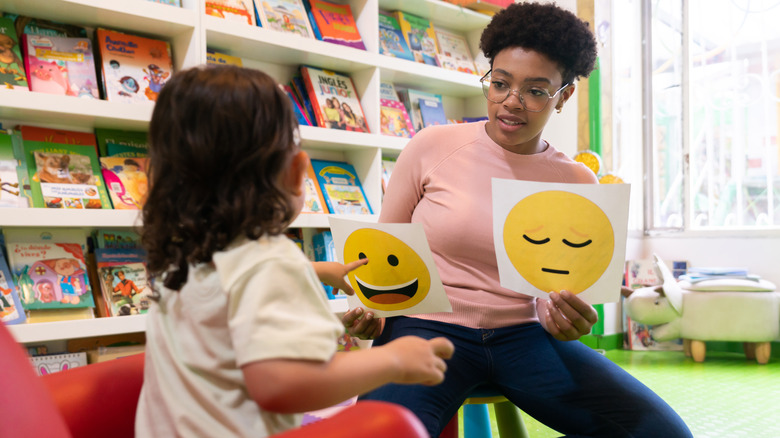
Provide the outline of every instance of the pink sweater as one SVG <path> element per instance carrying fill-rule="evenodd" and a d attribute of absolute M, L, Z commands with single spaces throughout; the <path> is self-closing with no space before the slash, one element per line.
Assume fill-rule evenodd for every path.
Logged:
<path fill-rule="evenodd" d="M 446 322 L 474 328 L 496 328 L 537 321 L 534 298 L 501 287 L 493 243 L 491 178 L 498 178 L 567 183 L 597 183 L 596 177 L 588 168 L 550 146 L 542 153 L 531 155 L 515 154 L 504 149 L 490 139 L 485 130 L 485 122 L 429 127 L 417 133 L 399 156 L 381 209 L 380 223 L 422 223 L 445 289 L 453 308 L 453 312 L 416 315 L 421 318 Z"/>

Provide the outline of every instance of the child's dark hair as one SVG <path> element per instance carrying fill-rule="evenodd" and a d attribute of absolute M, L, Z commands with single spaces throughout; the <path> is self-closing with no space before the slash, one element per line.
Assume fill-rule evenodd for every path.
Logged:
<path fill-rule="evenodd" d="M 291 194 L 284 184 L 285 173 L 298 149 L 296 136 L 297 124 L 288 99 L 271 77 L 261 71 L 231 66 L 208 65 L 185 70 L 173 75 L 160 92 L 151 119 L 149 135 L 149 171 L 150 189 L 143 208 L 142 241 L 148 255 L 148 268 L 151 276 L 162 279 L 166 288 L 177 290 L 186 282 L 189 264 L 210 262 L 214 253 L 224 249 L 240 235 L 254 240 L 265 234 L 274 235 L 282 233 L 297 213 Z"/>
<path fill-rule="evenodd" d="M 552 4 L 523 2 L 512 4 L 494 16 L 481 35 L 480 48 L 491 64 L 498 53 L 507 48 L 518 47 L 539 52 L 558 64 L 562 74 L 564 84 L 571 83 L 579 77 L 587 77 L 594 68 L 597 56 L 596 40 L 587 23 L 569 11 Z"/>

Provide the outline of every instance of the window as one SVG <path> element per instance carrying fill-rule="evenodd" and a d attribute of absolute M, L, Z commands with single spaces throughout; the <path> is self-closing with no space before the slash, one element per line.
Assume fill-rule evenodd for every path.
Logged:
<path fill-rule="evenodd" d="M 611 3 L 612 44 L 613 134 L 615 148 L 620 150 L 620 163 L 612 163 L 614 170 L 632 185 L 632 228 L 648 231 L 668 229 L 708 230 L 727 229 L 780 229 L 780 170 L 778 159 L 778 137 L 780 127 L 780 0 L 622 0 Z M 649 32 L 648 45 L 641 44 Z"/>

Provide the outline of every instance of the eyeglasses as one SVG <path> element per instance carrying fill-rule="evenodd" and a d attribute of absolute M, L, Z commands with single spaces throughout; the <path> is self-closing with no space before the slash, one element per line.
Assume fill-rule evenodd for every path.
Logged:
<path fill-rule="evenodd" d="M 531 112 L 540 112 L 544 110 L 550 100 L 556 96 L 564 89 L 570 85 L 568 83 L 559 88 L 552 96 L 547 89 L 537 86 L 528 86 L 517 89 L 511 89 L 507 83 L 501 80 L 492 80 L 491 75 L 491 70 L 480 79 L 482 86 L 483 93 L 488 100 L 495 103 L 501 103 L 507 99 L 511 92 L 515 92 L 524 109 Z"/>

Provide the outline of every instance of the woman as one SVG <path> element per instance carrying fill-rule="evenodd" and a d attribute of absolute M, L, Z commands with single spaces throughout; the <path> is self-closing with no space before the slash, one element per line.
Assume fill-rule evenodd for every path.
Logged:
<path fill-rule="evenodd" d="M 494 17 L 481 36 L 480 46 L 493 68 L 482 80 L 489 118 L 488 122 L 430 127 L 420 131 L 401 153 L 383 201 L 380 222 L 421 222 L 454 312 L 379 319 L 359 308 L 347 313 L 342 320 L 352 335 L 376 339 L 373 345 L 382 345 L 402 335 L 413 334 L 427 338 L 445 336 L 455 344 L 455 355 L 449 361 L 444 383 L 433 387 L 388 385 L 372 392 L 362 398 L 391 401 L 408 407 L 422 419 L 432 437 L 436 437 L 475 387 L 491 386 L 531 416 L 564 434 L 583 436 L 675 437 L 692 435 L 682 420 L 663 400 L 612 362 L 579 342 L 568 342 L 588 333 L 597 319 L 595 309 L 567 290 L 550 294 L 550 300 L 538 300 L 500 287 L 492 233 L 491 178 L 501 178 L 563 183 L 597 183 L 592 172 L 542 140 L 542 132 L 553 111 L 560 112 L 574 91 L 576 78 L 588 76 L 596 63 L 596 42 L 586 23 L 554 4 L 514 3 Z"/>

